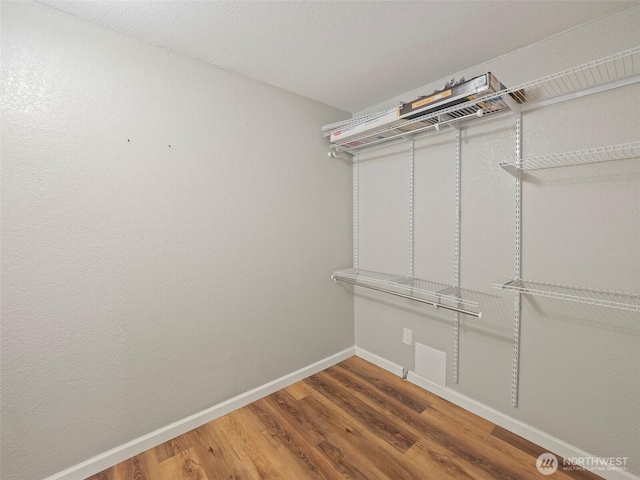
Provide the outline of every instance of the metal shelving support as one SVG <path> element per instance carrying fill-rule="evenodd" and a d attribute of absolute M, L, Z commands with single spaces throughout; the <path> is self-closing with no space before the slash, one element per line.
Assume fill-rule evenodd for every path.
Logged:
<path fill-rule="evenodd" d="M 501 163 L 500 166 L 512 175 L 517 175 L 519 171 L 529 171 L 570 166 L 598 163 L 640 157 L 640 141 L 633 142 L 600 147 L 533 157 L 522 160 L 519 166 L 515 163 Z"/>
<path fill-rule="evenodd" d="M 478 309 L 478 304 L 465 297 L 464 292 L 475 292 L 460 288 L 460 236 L 461 214 L 460 189 L 460 127 L 466 125 L 509 115 L 515 115 L 515 160 L 499 165 L 515 177 L 515 259 L 514 276 L 492 284 L 494 288 L 514 291 L 513 347 L 511 401 L 514 407 L 518 406 L 520 323 L 522 293 L 636 312 L 640 311 L 640 295 L 635 294 L 521 280 L 521 240 L 522 172 L 528 171 L 640 157 L 640 141 L 523 159 L 521 150 L 522 112 L 640 82 L 640 46 L 497 92 L 492 93 L 415 118 L 332 144 L 330 157 L 342 152 L 354 154 L 354 268 L 335 271 L 332 276 L 333 280 L 349 283 L 455 312 L 453 338 L 454 342 L 453 377 L 457 384 L 459 376 L 459 335 L 460 313 L 480 318 L 482 314 L 468 308 Z M 400 276 L 360 270 L 358 257 L 359 153 L 409 140 L 410 144 L 409 189 L 409 276 Z M 453 127 L 456 131 L 456 203 L 454 284 L 450 285 L 414 278 L 414 139 L 420 136 L 446 131 L 445 126 Z M 395 110 L 386 111 L 336 123 L 323 127 L 325 137 L 342 127 L 360 124 Z"/>
<path fill-rule="evenodd" d="M 454 253 L 454 287 L 459 288 L 460 280 L 460 240 L 461 218 L 461 136 L 460 127 L 457 125 L 455 137 L 455 218 Z M 454 318 L 453 345 L 453 378 L 455 383 L 458 383 L 459 359 L 459 341 L 460 313 L 455 311 Z"/>
<path fill-rule="evenodd" d="M 592 305 L 617 309 L 634 312 L 640 312 L 640 294 L 596 289 L 567 285 L 523 280 L 510 278 L 507 278 L 491 284 L 494 288 L 513 291 L 519 294 L 526 294 Z"/>
<path fill-rule="evenodd" d="M 415 200 L 414 195 L 414 176 L 415 164 L 414 153 L 415 147 L 414 140 L 410 138 L 409 163 L 409 207 L 408 244 L 409 242 L 408 248 L 409 264 L 408 268 L 409 274 L 409 278 L 413 278 L 414 276 L 414 209 Z"/>
<path fill-rule="evenodd" d="M 397 296 L 436 307 L 480 318 L 482 314 L 478 311 L 471 310 L 468 308 L 478 308 L 477 302 L 464 298 L 464 290 L 457 287 L 428 280 L 351 268 L 334 271 L 331 277 L 334 281 L 341 281 Z"/>
<path fill-rule="evenodd" d="M 520 333 L 521 297 L 520 292 L 515 292 L 514 299 L 513 345 L 512 370 L 511 402 L 513 407 L 517 407 L 518 403 L 519 377 L 519 355 Z M 521 177 L 518 173 L 515 180 L 515 241 L 514 276 L 519 279 L 521 274 L 521 217 L 522 195 L 522 186 Z M 515 151 L 516 165 L 520 167 L 522 155 L 521 146 L 521 114 L 515 114 Z"/>
<path fill-rule="evenodd" d="M 359 268 L 359 153 L 356 153 L 353 159 L 353 265 L 356 270 Z"/>

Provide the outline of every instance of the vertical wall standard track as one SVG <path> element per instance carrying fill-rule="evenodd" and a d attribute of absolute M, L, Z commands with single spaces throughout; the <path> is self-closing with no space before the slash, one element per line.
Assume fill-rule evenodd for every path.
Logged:
<path fill-rule="evenodd" d="M 454 258 L 454 287 L 460 287 L 460 246 L 461 212 L 461 133 L 460 126 L 456 125 L 455 148 L 455 202 L 455 225 Z M 453 350 L 453 378 L 455 383 L 458 383 L 459 357 L 459 337 L 460 315 L 457 311 L 454 315 Z"/>
<path fill-rule="evenodd" d="M 520 318 L 521 308 L 521 293 L 515 291 L 513 332 L 513 348 L 512 371 L 511 402 L 513 407 L 517 407 L 518 403 L 519 369 Z M 521 275 L 521 217 L 522 187 L 521 176 L 518 171 L 515 181 L 515 265 L 514 278 L 519 281 Z M 519 169 L 522 162 L 521 141 L 521 113 L 515 114 L 515 139 L 516 149 L 515 154 L 516 164 Z"/>
<path fill-rule="evenodd" d="M 409 142 L 410 153 L 409 158 L 409 219 L 408 232 L 409 240 L 408 260 L 409 262 L 408 275 L 410 279 L 414 279 L 414 209 L 415 204 L 414 195 L 414 172 L 415 168 L 414 149 L 414 141 L 412 138 Z"/>
<path fill-rule="evenodd" d="M 359 270 L 359 153 L 357 152 L 353 158 L 353 263 L 354 269 Z"/>

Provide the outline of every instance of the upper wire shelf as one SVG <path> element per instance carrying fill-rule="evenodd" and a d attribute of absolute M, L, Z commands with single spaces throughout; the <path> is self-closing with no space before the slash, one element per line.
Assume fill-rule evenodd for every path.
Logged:
<path fill-rule="evenodd" d="M 566 285 L 522 280 L 510 278 L 507 278 L 491 284 L 493 288 L 515 291 L 526 294 L 587 304 L 635 312 L 640 312 L 640 295 L 631 293 L 595 289 Z"/>
<path fill-rule="evenodd" d="M 640 157 L 640 141 L 633 142 L 568 152 L 558 153 L 533 157 L 522 160 L 519 164 L 506 162 L 499 165 L 513 175 L 519 170 L 527 171 L 561 167 L 596 163 L 617 160 Z"/>
<path fill-rule="evenodd" d="M 423 133 L 439 131 L 441 126 L 469 122 L 485 115 L 511 109 L 515 112 L 523 111 L 634 83 L 640 82 L 640 45 L 627 50 L 497 92 L 493 92 L 466 102 L 438 110 L 422 116 L 331 144 L 331 148 L 338 152 L 354 152 L 358 150 Z M 352 119 L 352 122 L 364 121 L 377 114 L 372 114 L 364 117 Z M 336 131 L 348 121 L 344 121 L 332 131 Z M 510 106 L 505 109 L 502 100 Z M 331 131 L 327 131 L 324 135 L 329 135 Z"/>
<path fill-rule="evenodd" d="M 472 311 L 462 307 L 479 308 L 478 302 L 463 297 L 465 291 L 472 292 L 474 291 L 450 285 L 418 278 L 383 273 L 359 269 L 350 268 L 334 271 L 331 278 L 337 281 L 344 281 L 358 285 L 434 306 L 434 307 L 448 309 L 480 318 L 481 312 Z"/>

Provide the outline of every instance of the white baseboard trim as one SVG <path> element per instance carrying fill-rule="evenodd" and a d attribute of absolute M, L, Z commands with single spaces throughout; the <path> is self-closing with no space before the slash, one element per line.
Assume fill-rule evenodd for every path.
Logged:
<path fill-rule="evenodd" d="M 355 355 L 374 364 L 375 365 L 398 376 L 402 377 L 403 373 L 403 367 L 368 351 L 356 346 L 355 349 Z"/>
<path fill-rule="evenodd" d="M 166 426 L 94 457 L 58 473 L 48 477 L 44 480 L 81 480 L 100 472 L 132 457 L 238 409 L 340 362 L 347 359 L 355 354 L 355 347 L 351 347 L 298 370 L 202 411 Z"/>
<path fill-rule="evenodd" d="M 407 377 L 408 381 L 452 403 L 516 434 L 564 458 L 591 458 L 595 461 L 597 457 L 579 448 L 518 420 L 447 387 L 441 386 L 418 375 L 410 370 Z M 355 349 L 356 355 L 398 376 L 402 376 L 403 367 L 397 364 L 356 346 Z M 598 475 L 608 480 L 640 480 L 639 476 L 627 471 L 617 470 L 610 470 L 606 471 L 593 471 Z"/>

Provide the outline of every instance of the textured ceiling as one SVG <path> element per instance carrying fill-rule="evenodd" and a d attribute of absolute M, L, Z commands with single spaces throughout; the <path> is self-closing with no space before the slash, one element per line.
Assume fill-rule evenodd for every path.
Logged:
<path fill-rule="evenodd" d="M 354 112 L 420 86 L 637 3 L 637 1 L 590 1 L 575 2 L 555 1 L 372 1 L 304 1 L 284 2 L 262 1 L 71 1 L 43 0 L 40 2 L 84 19 L 345 110 Z"/>

